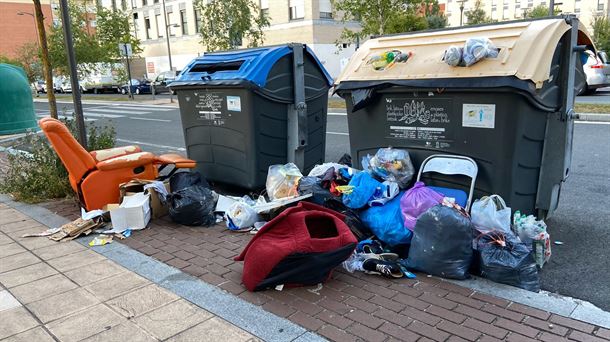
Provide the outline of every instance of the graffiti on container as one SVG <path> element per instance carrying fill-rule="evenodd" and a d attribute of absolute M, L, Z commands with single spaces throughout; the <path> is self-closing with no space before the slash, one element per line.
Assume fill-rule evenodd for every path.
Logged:
<path fill-rule="evenodd" d="M 431 123 L 450 123 L 449 117 L 447 112 L 447 108 L 440 106 L 427 106 L 425 102 L 416 100 L 407 101 L 403 104 L 394 102 L 393 99 L 387 99 L 386 104 L 387 120 L 394 122 L 403 122 L 406 124 L 410 124 L 418 122 L 424 125 L 427 125 Z"/>

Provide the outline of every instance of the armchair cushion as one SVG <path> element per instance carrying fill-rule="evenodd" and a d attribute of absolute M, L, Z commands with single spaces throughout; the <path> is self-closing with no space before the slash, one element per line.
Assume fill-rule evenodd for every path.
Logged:
<path fill-rule="evenodd" d="M 141 152 L 141 147 L 134 145 L 124 146 L 111 148 L 107 149 L 92 151 L 90 153 L 97 163 L 104 161 L 108 159 L 139 152 Z"/>
<path fill-rule="evenodd" d="M 152 153 L 148 152 L 138 152 L 130 154 L 108 159 L 98 163 L 96 166 L 98 170 L 106 171 L 124 168 L 133 168 L 146 165 L 152 163 L 155 157 Z"/>
<path fill-rule="evenodd" d="M 163 154 L 155 157 L 155 164 L 174 164 L 176 168 L 195 168 L 197 163 L 193 160 L 184 157 L 178 154 Z"/>

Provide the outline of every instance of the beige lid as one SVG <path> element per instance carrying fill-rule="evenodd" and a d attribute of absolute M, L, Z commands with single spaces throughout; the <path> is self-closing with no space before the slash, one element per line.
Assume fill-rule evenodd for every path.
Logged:
<path fill-rule="evenodd" d="M 366 41 L 352 57 L 347 65 L 334 84 L 349 81 L 367 81 L 478 77 L 499 76 L 515 76 L 523 80 L 532 80 L 539 89 L 549 77 L 551 62 L 555 50 L 560 39 L 570 28 L 564 19 L 554 19 L 520 21 L 481 26 L 379 37 Z M 469 67 L 454 67 L 447 64 L 442 60 L 445 50 L 451 46 L 463 46 L 468 38 L 488 37 L 496 47 L 500 49 L 498 57 L 485 59 Z M 397 63 L 383 70 L 375 70 L 372 64 L 368 63 L 370 58 L 394 50 L 399 50 L 403 53 L 413 53 L 405 63 Z M 579 44 L 593 45 L 585 28 L 579 24 Z"/>

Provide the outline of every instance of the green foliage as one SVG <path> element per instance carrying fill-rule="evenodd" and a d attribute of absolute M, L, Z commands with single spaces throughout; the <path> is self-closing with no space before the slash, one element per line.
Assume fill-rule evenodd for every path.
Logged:
<path fill-rule="evenodd" d="M 357 31 L 344 28 L 338 41 L 337 45 L 347 42 L 353 42 L 359 39 L 364 39 L 370 36 L 423 30 L 429 28 L 439 28 L 447 26 L 447 20 L 441 12 L 437 0 L 331 0 L 335 14 L 344 23 L 356 21 L 360 23 L 361 29 Z"/>
<path fill-rule="evenodd" d="M 526 15 L 527 18 L 541 18 L 549 16 L 549 9 L 547 6 L 543 5 L 538 5 L 530 10 Z M 554 10 L 554 15 L 557 15 L 561 13 L 556 7 Z"/>
<path fill-rule="evenodd" d="M 96 20 L 96 35 L 100 45 L 106 52 L 109 59 L 117 60 L 121 58 L 118 45 L 120 43 L 127 43 L 131 44 L 133 54 L 138 55 L 142 50 L 139 39 L 135 38 L 132 34 L 132 22 L 128 13 L 120 10 L 112 11 L 101 7 L 97 9 Z"/>
<path fill-rule="evenodd" d="M 16 200 L 33 203 L 55 198 L 62 198 L 74 195 L 68 179 L 68 173 L 56 153 L 42 134 L 29 133 L 24 139 L 21 148 L 31 151 L 10 154 L 8 158 L 8 169 L 0 181 L 0 192 L 9 193 L 14 196 Z M 88 150 L 96 150 L 114 147 L 115 141 L 115 131 L 113 127 L 109 126 L 98 127 L 91 125 L 88 132 Z M 73 135 L 76 135 L 76 124 L 74 120 L 64 120 Z"/>
<path fill-rule="evenodd" d="M 264 39 L 263 27 L 264 28 L 270 25 L 268 17 L 261 12 L 258 5 L 258 1 L 248 0 L 214 0 L 210 1 L 204 0 L 197 0 L 195 5 L 201 12 L 201 27 L 200 29 L 201 41 L 208 51 L 227 50 L 236 48 L 242 45 L 242 41 L 246 39 L 248 47 L 255 47 L 261 45 Z"/>
<path fill-rule="evenodd" d="M 595 45 L 597 49 L 603 51 L 610 52 L 610 20 L 605 16 L 598 16 L 593 19 L 592 28 L 593 26 L 593 38 Z"/>
<path fill-rule="evenodd" d="M 0 63 L 14 65 L 14 66 L 23 67 L 21 61 L 9 57 L 4 55 L 0 55 Z"/>
<path fill-rule="evenodd" d="M 496 22 L 493 20 L 487 14 L 483 8 L 483 4 L 482 4 L 481 0 L 476 0 L 474 8 L 470 10 L 465 12 L 465 15 L 467 19 L 466 22 L 467 25 L 472 25 L 489 23 Z"/>
<path fill-rule="evenodd" d="M 42 64 L 40 60 L 40 52 L 37 43 L 26 43 L 17 50 L 17 59 L 21 62 L 23 67 L 30 82 L 33 82 L 37 80 L 44 79 L 43 73 L 43 69 Z"/>

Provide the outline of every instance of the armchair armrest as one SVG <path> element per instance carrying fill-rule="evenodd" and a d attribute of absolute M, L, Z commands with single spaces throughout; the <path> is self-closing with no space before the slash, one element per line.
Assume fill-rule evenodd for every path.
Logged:
<path fill-rule="evenodd" d="M 171 164 L 175 165 L 176 168 L 195 168 L 197 163 L 193 160 L 184 157 L 178 154 L 164 154 L 156 157 L 155 158 L 154 164 L 160 164 L 164 165 Z"/>
<path fill-rule="evenodd" d="M 89 152 L 94 159 L 98 163 L 106 160 L 120 156 L 141 152 L 140 147 L 135 145 L 131 145 L 129 146 L 125 146 L 106 149 L 94 151 Z"/>
<path fill-rule="evenodd" d="M 140 166 L 146 165 L 152 163 L 155 157 L 152 153 L 148 152 L 138 152 L 113 158 L 100 162 L 96 164 L 97 169 L 105 171 L 118 169 L 125 168 L 134 168 Z"/>

